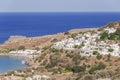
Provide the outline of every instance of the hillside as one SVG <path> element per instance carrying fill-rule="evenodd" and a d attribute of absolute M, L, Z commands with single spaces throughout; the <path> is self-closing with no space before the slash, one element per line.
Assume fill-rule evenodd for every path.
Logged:
<path fill-rule="evenodd" d="M 55 75 L 60 74 L 66 74 L 71 72 L 73 73 L 69 79 L 66 79 L 66 80 L 74 80 L 78 78 L 81 80 L 94 80 L 101 79 L 99 78 L 105 79 L 105 78 L 109 80 L 111 79 L 115 80 L 117 79 L 119 80 L 119 74 L 120 68 L 119 70 L 120 64 L 120 59 L 119 55 L 120 47 L 119 49 L 120 31 L 120 23 L 118 22 L 114 22 L 116 23 L 110 23 L 105 26 L 100 28 L 97 30 L 90 30 L 83 32 L 75 33 L 71 34 L 67 32 L 66 35 L 68 35 L 68 37 L 60 40 L 53 43 L 53 45 L 47 46 L 42 49 L 42 53 L 36 58 L 35 62 L 42 66 L 44 66 L 47 71 L 50 72 Z M 66 77 L 67 78 L 68 78 L 67 75 L 63 77 L 62 78 L 57 80 L 65 80 Z M 115 71 L 118 70 L 118 72 Z"/>

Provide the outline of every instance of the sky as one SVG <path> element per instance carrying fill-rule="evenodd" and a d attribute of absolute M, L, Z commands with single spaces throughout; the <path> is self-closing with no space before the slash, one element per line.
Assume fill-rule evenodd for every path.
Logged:
<path fill-rule="evenodd" d="M 0 0 L 0 12 L 120 12 L 120 0 Z"/>

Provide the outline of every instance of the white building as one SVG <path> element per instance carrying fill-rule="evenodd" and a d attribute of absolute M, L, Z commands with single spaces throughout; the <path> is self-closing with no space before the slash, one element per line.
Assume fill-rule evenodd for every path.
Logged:
<path fill-rule="evenodd" d="M 33 50 L 27 49 L 26 50 L 22 50 L 12 51 L 8 53 L 11 54 L 21 54 L 30 55 L 38 53 L 37 52 L 37 50 Z"/>

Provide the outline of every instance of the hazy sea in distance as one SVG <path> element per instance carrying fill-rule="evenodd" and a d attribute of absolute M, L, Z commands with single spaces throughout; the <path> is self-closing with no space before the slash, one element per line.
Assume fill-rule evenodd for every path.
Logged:
<path fill-rule="evenodd" d="M 49 13 L 40 12 L 42 13 L 0 13 L 0 43 L 2 43 L 8 39 L 10 35 L 21 35 L 30 37 L 37 36 L 45 35 L 49 34 L 53 34 L 66 31 L 71 29 L 80 28 L 85 28 L 100 27 L 110 22 L 117 21 L 119 21 L 120 19 L 120 13 L 118 12 L 100 12 L 78 12 L 74 13 L 70 12 L 64 13 L 60 12 L 62 13 L 48 12 Z"/>

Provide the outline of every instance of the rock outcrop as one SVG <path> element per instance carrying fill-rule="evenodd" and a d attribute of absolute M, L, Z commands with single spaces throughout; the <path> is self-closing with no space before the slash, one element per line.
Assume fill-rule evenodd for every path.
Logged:
<path fill-rule="evenodd" d="M 59 34 L 53 35 L 49 35 L 37 37 L 32 37 L 18 36 L 12 36 L 8 39 L 9 40 L 4 43 L 5 44 L 0 45 L 0 48 L 4 48 L 17 49 L 21 46 L 25 46 L 23 47 L 31 49 L 38 47 L 41 48 L 45 46 L 50 45 L 52 40 L 55 39 L 60 40 L 63 36 L 63 34 L 61 33 Z"/>

